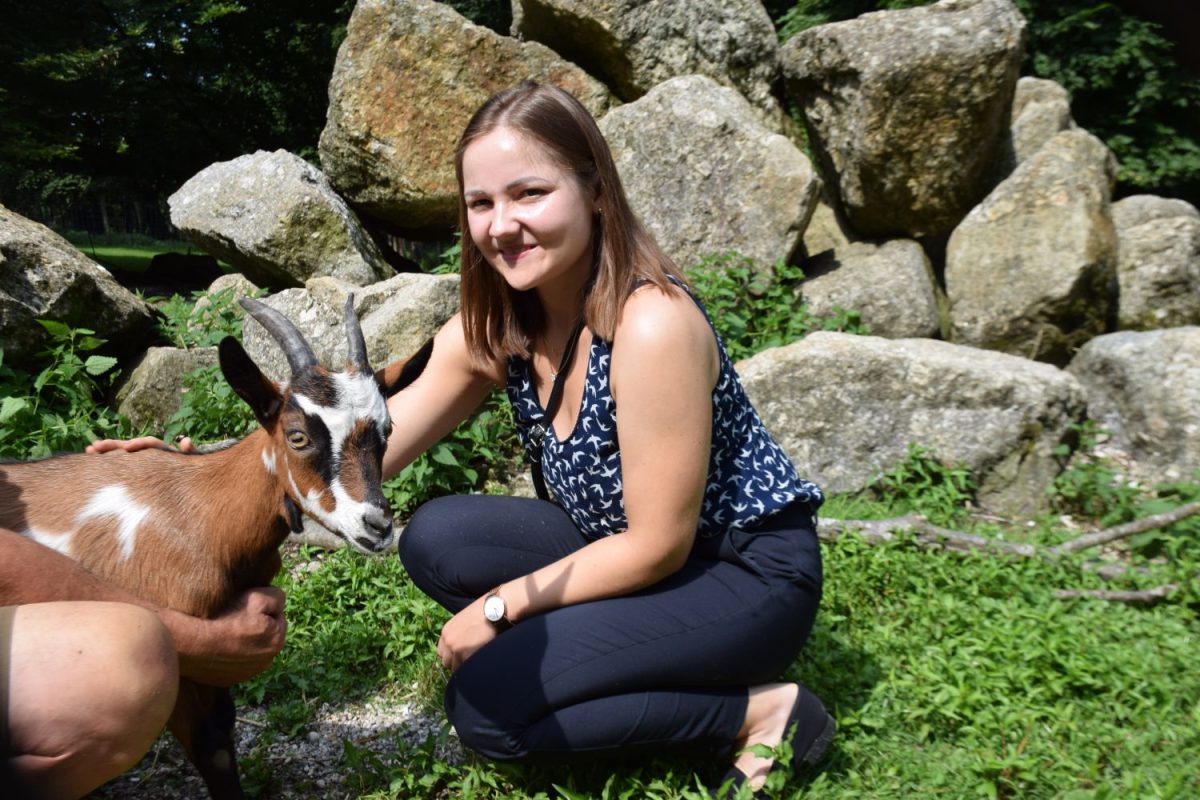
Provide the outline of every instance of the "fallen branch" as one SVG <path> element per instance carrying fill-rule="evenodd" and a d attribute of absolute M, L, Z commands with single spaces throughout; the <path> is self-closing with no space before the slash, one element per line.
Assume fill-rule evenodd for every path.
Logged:
<path fill-rule="evenodd" d="M 1054 547 L 1014 543 L 936 526 L 920 515 L 913 514 L 881 520 L 864 520 L 821 518 L 818 525 L 818 537 L 824 541 L 835 542 L 846 532 L 855 531 L 868 543 L 879 544 L 894 541 L 898 534 L 913 534 L 918 545 L 930 549 L 945 549 L 961 552 L 974 552 L 1056 560 L 1066 555 L 1150 530 L 1163 527 L 1200 513 L 1200 502 L 1192 502 L 1166 512 L 1088 534 Z M 1078 590 L 1058 590 L 1056 597 L 1066 599 L 1086 597 L 1123 602 L 1149 604 L 1165 598 L 1180 587 L 1179 582 L 1140 591 Z M 1098 572 L 1107 580 L 1126 573 L 1129 568 L 1122 565 L 1107 565 Z"/>
<path fill-rule="evenodd" d="M 893 541 L 898 533 L 915 533 L 919 544 L 934 549 L 947 549 L 963 552 L 977 551 L 1026 557 L 1036 557 L 1043 555 L 1036 546 L 1028 544 L 1018 544 L 939 527 L 918 515 L 905 516 L 881 520 L 844 520 L 825 518 L 819 520 L 818 535 L 823 540 L 832 542 L 848 531 L 857 531 L 863 539 L 875 544 Z"/>
<path fill-rule="evenodd" d="M 1200 501 L 1182 505 L 1170 511 L 1154 515 L 1085 535 L 1052 548 L 1054 554 L 1071 553 L 1110 542 L 1149 530 L 1164 527 L 1186 518 L 1200 513 Z"/>
<path fill-rule="evenodd" d="M 1054 595 L 1061 599 L 1089 598 L 1148 605 L 1158 602 L 1180 588 L 1181 584 L 1177 583 L 1171 583 L 1146 590 L 1132 591 L 1090 590 L 1059 590 Z"/>

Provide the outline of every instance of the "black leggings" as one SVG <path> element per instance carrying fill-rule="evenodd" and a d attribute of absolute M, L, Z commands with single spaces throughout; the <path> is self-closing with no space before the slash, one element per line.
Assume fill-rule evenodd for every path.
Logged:
<path fill-rule="evenodd" d="M 751 531 L 733 531 L 715 539 L 700 539 L 683 568 L 656 585 L 630 595 L 567 606 L 523 620 L 472 655 L 448 681 L 445 698 L 446 713 L 466 746 L 499 761 L 683 744 L 715 752 L 728 750 L 744 720 L 749 687 L 776 680 L 796 657 L 811 629 L 821 595 L 821 560 L 810 506 L 797 502 Z M 399 539 L 400 556 L 416 585 L 451 612 L 457 612 L 497 585 L 527 574 L 586 545 L 588 541 L 558 506 L 535 499 L 476 495 L 440 498 L 419 508 Z"/>

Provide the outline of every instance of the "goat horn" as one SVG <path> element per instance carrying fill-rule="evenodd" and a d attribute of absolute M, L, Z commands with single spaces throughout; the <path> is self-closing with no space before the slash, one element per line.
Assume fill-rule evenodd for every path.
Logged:
<path fill-rule="evenodd" d="M 348 339 L 350 364 L 361 374 L 368 375 L 372 373 L 368 358 L 364 334 L 354 309 L 354 296 L 351 292 L 347 298 L 344 309 L 346 331 Z"/>
<path fill-rule="evenodd" d="M 243 308 L 257 320 L 280 345 L 287 359 L 293 375 L 297 375 L 302 371 L 318 363 L 310 346 L 290 320 L 271 307 L 259 301 L 249 298 L 243 298 L 239 300 Z"/>

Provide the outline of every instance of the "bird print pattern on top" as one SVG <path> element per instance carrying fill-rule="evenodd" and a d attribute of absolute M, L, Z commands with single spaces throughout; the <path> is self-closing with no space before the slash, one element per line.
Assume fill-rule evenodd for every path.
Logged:
<path fill-rule="evenodd" d="M 588 356 L 585 389 L 575 427 L 565 441 L 559 441 L 536 394 L 529 359 L 510 358 L 507 365 L 507 390 L 526 457 L 531 459 L 540 445 L 544 483 L 583 534 L 592 538 L 623 532 L 628 525 L 623 502 L 622 477 L 616 423 L 617 408 L 609 387 L 612 344 L 594 335 Z M 746 395 L 718 333 L 713 329 L 719 350 L 720 374 L 713 392 L 712 449 L 698 529 L 700 536 L 714 536 L 733 528 L 747 528 L 798 499 L 810 502 L 815 508 L 825 500 L 818 486 L 798 476 L 790 459 L 766 429 Z M 704 314 L 709 318 L 703 304 L 688 292 Z"/>

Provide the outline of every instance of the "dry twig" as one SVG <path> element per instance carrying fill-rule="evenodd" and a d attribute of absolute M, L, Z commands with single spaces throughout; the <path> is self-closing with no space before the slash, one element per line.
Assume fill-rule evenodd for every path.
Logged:
<path fill-rule="evenodd" d="M 1020 557 L 1056 560 L 1068 554 L 1115 541 L 1145 531 L 1163 527 L 1200 513 L 1200 502 L 1192 502 L 1168 511 L 1085 535 L 1053 547 L 1014 543 L 936 526 L 920 515 L 913 514 L 882 520 L 843 520 L 821 517 L 817 534 L 824 541 L 833 542 L 848 531 L 856 531 L 866 541 L 875 544 L 893 541 L 898 533 L 914 533 L 918 545 L 931 549 L 946 549 L 962 552 L 979 552 Z M 1065 599 L 1087 597 L 1123 602 L 1148 604 L 1162 599 L 1178 589 L 1181 584 L 1174 583 L 1140 591 L 1060 590 L 1055 596 Z M 1125 568 L 1110 569 L 1100 574 L 1107 579 L 1125 573 Z"/>

